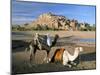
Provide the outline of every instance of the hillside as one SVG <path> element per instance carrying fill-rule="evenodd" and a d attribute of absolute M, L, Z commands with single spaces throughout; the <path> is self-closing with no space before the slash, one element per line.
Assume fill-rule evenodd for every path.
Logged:
<path fill-rule="evenodd" d="M 91 26 L 89 25 L 91 24 L 85 23 L 79 23 L 78 20 L 72 19 L 72 20 L 65 17 L 66 16 L 61 15 L 57 15 L 50 12 L 46 13 L 44 13 L 40 15 L 35 19 L 37 20 L 33 20 L 31 23 L 27 23 L 22 26 L 13 27 L 13 31 L 14 29 L 17 30 L 21 30 L 19 31 L 28 30 L 61 30 L 74 31 L 78 31 L 76 30 L 80 31 L 78 30 L 85 31 L 92 31 L 90 30 L 94 31 L 95 29 L 95 27 Z"/>
<path fill-rule="evenodd" d="M 56 15 L 50 12 L 49 13 L 45 13 L 40 15 L 37 19 L 28 25 L 28 27 L 32 27 L 37 28 L 37 27 L 48 28 L 58 29 L 71 30 L 77 30 L 77 23 L 78 25 L 77 20 L 70 20 L 68 19 L 64 16 L 60 15 Z"/>

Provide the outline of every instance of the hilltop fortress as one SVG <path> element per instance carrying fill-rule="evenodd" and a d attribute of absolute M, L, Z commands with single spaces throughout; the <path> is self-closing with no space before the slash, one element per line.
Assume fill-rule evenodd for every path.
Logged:
<path fill-rule="evenodd" d="M 65 16 L 60 15 L 56 15 L 50 12 L 49 13 L 45 13 L 41 15 L 34 21 L 27 26 L 31 27 L 35 27 L 34 28 L 41 27 L 43 27 L 41 28 L 46 27 L 54 29 L 58 29 L 69 30 L 77 30 L 78 22 L 79 21 L 72 19 L 74 20 L 70 20 L 65 17 Z"/>
<path fill-rule="evenodd" d="M 91 27 L 90 24 L 86 23 L 79 23 L 77 20 L 73 19 L 72 20 L 67 18 L 64 16 L 60 15 L 56 15 L 50 12 L 46 13 L 40 15 L 34 20 L 30 23 L 27 23 L 22 26 L 22 27 L 18 25 L 19 26 L 15 27 L 15 29 L 20 30 L 59 30 L 74 31 L 88 31 L 95 30 L 95 26 L 94 29 L 92 25 Z"/>

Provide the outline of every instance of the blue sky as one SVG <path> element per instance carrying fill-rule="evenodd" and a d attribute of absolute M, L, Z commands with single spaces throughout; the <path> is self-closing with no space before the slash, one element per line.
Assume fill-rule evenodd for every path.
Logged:
<path fill-rule="evenodd" d="M 38 16 L 44 13 L 51 12 L 58 15 L 62 15 L 69 19 L 75 19 L 79 21 L 77 22 L 86 22 L 90 24 L 95 24 L 95 15 L 96 11 L 94 10 L 96 10 L 95 6 L 78 5 L 68 4 L 63 4 L 47 3 L 31 2 L 22 2 L 14 0 L 12 0 L 12 24 L 18 24 L 29 23 L 36 19 Z"/>

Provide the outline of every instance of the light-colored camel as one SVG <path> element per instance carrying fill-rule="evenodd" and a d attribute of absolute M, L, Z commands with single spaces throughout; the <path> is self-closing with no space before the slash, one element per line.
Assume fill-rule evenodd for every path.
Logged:
<path fill-rule="evenodd" d="M 77 64 L 73 62 L 79 55 L 79 53 L 83 51 L 83 48 L 81 47 L 76 47 L 73 55 L 71 55 L 66 49 L 63 53 L 63 65 L 65 65 L 70 67 L 73 66 L 67 63 L 70 62 L 71 62 L 71 64 L 75 65 Z"/>
<path fill-rule="evenodd" d="M 51 60 L 51 62 L 60 62 L 64 65 L 70 67 L 72 67 L 72 65 L 76 65 L 77 64 L 73 62 L 79 55 L 79 53 L 83 51 L 83 48 L 81 47 L 77 47 L 73 50 L 75 50 L 73 55 L 70 54 L 66 48 L 66 50 L 63 48 L 57 49 L 53 56 Z M 68 64 L 69 61 L 71 64 Z"/>

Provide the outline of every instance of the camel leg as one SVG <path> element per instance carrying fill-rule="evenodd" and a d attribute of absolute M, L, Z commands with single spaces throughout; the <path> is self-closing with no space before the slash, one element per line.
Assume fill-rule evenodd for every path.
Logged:
<path fill-rule="evenodd" d="M 29 58 L 31 64 L 33 60 L 33 53 L 30 54 L 30 60 Z"/>
<path fill-rule="evenodd" d="M 47 62 L 49 63 L 51 60 L 49 53 L 49 51 L 47 51 Z"/>
<path fill-rule="evenodd" d="M 44 62 L 45 60 L 47 64 L 48 63 L 52 60 L 51 59 L 49 55 L 49 51 L 47 51 L 47 57 L 44 58 Z"/>
<path fill-rule="evenodd" d="M 47 63 L 48 63 L 48 58 L 49 56 L 47 51 L 47 58 L 46 55 L 43 61 Z"/>
<path fill-rule="evenodd" d="M 73 66 L 67 63 L 63 63 L 64 66 L 68 66 L 70 68 Z"/>
<path fill-rule="evenodd" d="M 32 59 L 33 55 L 31 53 L 30 56 L 30 60 L 29 58 L 31 64 L 33 57 Z"/>
<path fill-rule="evenodd" d="M 68 56 L 67 58 L 64 54 L 63 56 L 63 60 L 62 64 L 65 66 L 67 66 L 71 68 L 73 66 L 67 63 L 70 62 L 68 60 Z"/>
<path fill-rule="evenodd" d="M 68 62 L 64 62 L 63 60 L 63 65 L 66 66 L 70 67 L 71 69 L 72 65 L 68 64 Z"/>
<path fill-rule="evenodd" d="M 32 63 L 33 57 L 35 54 L 34 53 L 34 49 L 32 45 L 28 46 L 30 47 L 30 59 L 29 59 L 31 64 L 31 61 Z"/>
<path fill-rule="evenodd" d="M 73 66 L 69 64 L 64 65 L 67 66 L 70 68 Z"/>
<path fill-rule="evenodd" d="M 35 54 L 33 54 L 33 51 L 30 55 L 30 59 L 28 60 L 30 60 L 29 67 L 31 67 L 35 65 L 33 61 L 35 58 Z"/>

